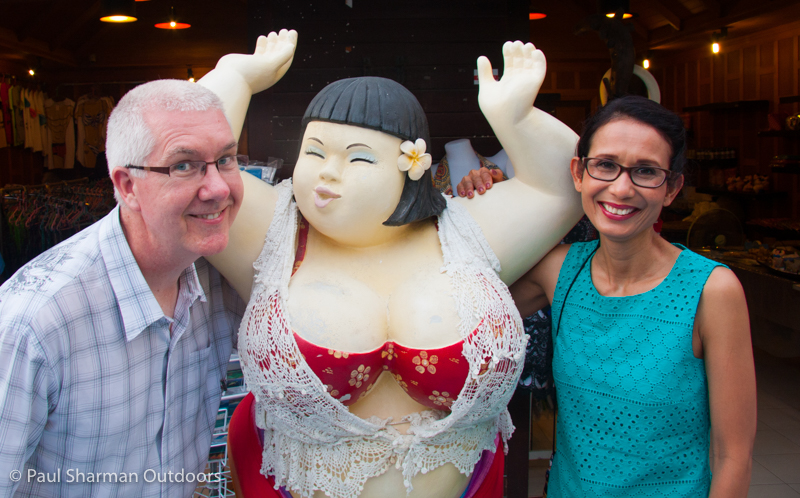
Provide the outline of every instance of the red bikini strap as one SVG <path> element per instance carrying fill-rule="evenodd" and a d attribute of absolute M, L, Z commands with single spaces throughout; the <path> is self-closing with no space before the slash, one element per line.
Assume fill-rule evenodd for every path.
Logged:
<path fill-rule="evenodd" d="M 306 250 L 309 226 L 303 215 L 299 214 L 298 227 L 298 242 L 292 272 L 292 276 L 296 273 L 304 259 Z"/>

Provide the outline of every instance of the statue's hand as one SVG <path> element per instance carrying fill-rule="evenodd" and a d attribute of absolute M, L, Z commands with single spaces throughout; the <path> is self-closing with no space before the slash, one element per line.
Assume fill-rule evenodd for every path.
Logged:
<path fill-rule="evenodd" d="M 530 43 L 523 44 L 519 41 L 505 43 L 503 47 L 504 63 L 504 72 L 500 81 L 494 81 L 491 64 L 485 56 L 478 59 L 479 97 L 479 103 L 482 111 L 492 125 L 494 119 L 511 119 L 514 124 L 525 118 L 530 111 L 546 74 L 546 62 L 544 54 Z"/>
<path fill-rule="evenodd" d="M 283 29 L 277 34 L 271 31 L 268 36 L 259 36 L 254 53 L 250 55 L 242 54 L 228 54 L 221 58 L 217 64 L 216 70 L 224 72 L 231 72 L 238 73 L 249 86 L 253 95 L 274 85 L 286 73 L 292 62 L 297 42 L 297 32 L 293 30 L 287 30 Z"/>

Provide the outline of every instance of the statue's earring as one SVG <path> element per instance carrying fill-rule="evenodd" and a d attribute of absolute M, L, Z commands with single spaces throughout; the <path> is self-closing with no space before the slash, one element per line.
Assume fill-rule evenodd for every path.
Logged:
<path fill-rule="evenodd" d="M 406 141 L 401 144 L 400 148 L 403 153 L 398 159 L 398 168 L 402 171 L 407 171 L 410 179 L 414 181 L 419 180 L 430 167 L 432 163 L 432 159 L 430 154 L 426 153 L 426 144 L 424 140 L 420 138 L 416 142 Z"/>

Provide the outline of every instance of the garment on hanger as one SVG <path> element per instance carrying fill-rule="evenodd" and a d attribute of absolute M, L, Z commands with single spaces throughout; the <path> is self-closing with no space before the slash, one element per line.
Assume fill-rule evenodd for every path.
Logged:
<path fill-rule="evenodd" d="M 33 105 L 37 114 L 38 122 L 38 131 L 40 139 L 42 153 L 46 158 L 49 154 L 51 149 L 48 146 L 50 140 L 48 136 L 49 132 L 46 125 L 46 116 L 44 106 L 44 102 L 46 98 L 45 93 L 40 90 L 34 92 Z"/>
<path fill-rule="evenodd" d="M 3 123 L 5 141 L 9 146 L 13 144 L 14 140 L 13 135 L 13 126 L 11 114 L 10 99 L 10 84 L 5 81 L 5 77 L 0 83 L 0 119 Z"/>
<path fill-rule="evenodd" d="M 23 146 L 25 142 L 24 112 L 21 94 L 22 88 L 18 85 L 10 87 L 10 101 L 13 127 L 13 146 Z"/>
<path fill-rule="evenodd" d="M 75 108 L 75 118 L 78 130 L 77 138 L 76 159 L 85 167 L 94 169 L 97 159 L 97 155 L 105 151 L 105 138 L 107 122 L 111 109 L 107 100 L 86 95 L 80 98 Z"/>
<path fill-rule="evenodd" d="M 24 110 L 25 138 L 25 147 L 31 149 L 35 152 L 41 152 L 42 148 L 41 129 L 40 129 L 38 112 L 35 105 L 35 90 L 23 89 L 22 94 L 22 99 Z"/>
<path fill-rule="evenodd" d="M 73 115 L 76 103 L 68 98 L 56 103 L 52 99 L 48 99 L 45 103 L 46 124 L 49 131 L 49 140 L 48 169 L 70 169 L 74 168 L 75 152 L 75 136 Z"/>

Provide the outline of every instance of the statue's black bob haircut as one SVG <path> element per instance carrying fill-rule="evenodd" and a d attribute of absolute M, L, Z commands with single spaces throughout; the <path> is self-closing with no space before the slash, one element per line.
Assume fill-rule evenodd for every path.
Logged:
<path fill-rule="evenodd" d="M 330 84 L 321 90 L 310 103 L 303 117 L 301 135 L 305 133 L 308 122 L 320 121 L 351 125 L 377 130 L 410 141 L 422 138 L 430 149 L 430 138 L 426 116 L 419 102 L 409 90 L 393 80 L 377 77 L 359 77 L 340 80 Z M 410 180 L 406 175 L 402 194 L 397 207 L 383 225 L 400 226 L 439 215 L 446 206 L 445 198 L 433 187 L 431 168 L 417 181 Z"/>

